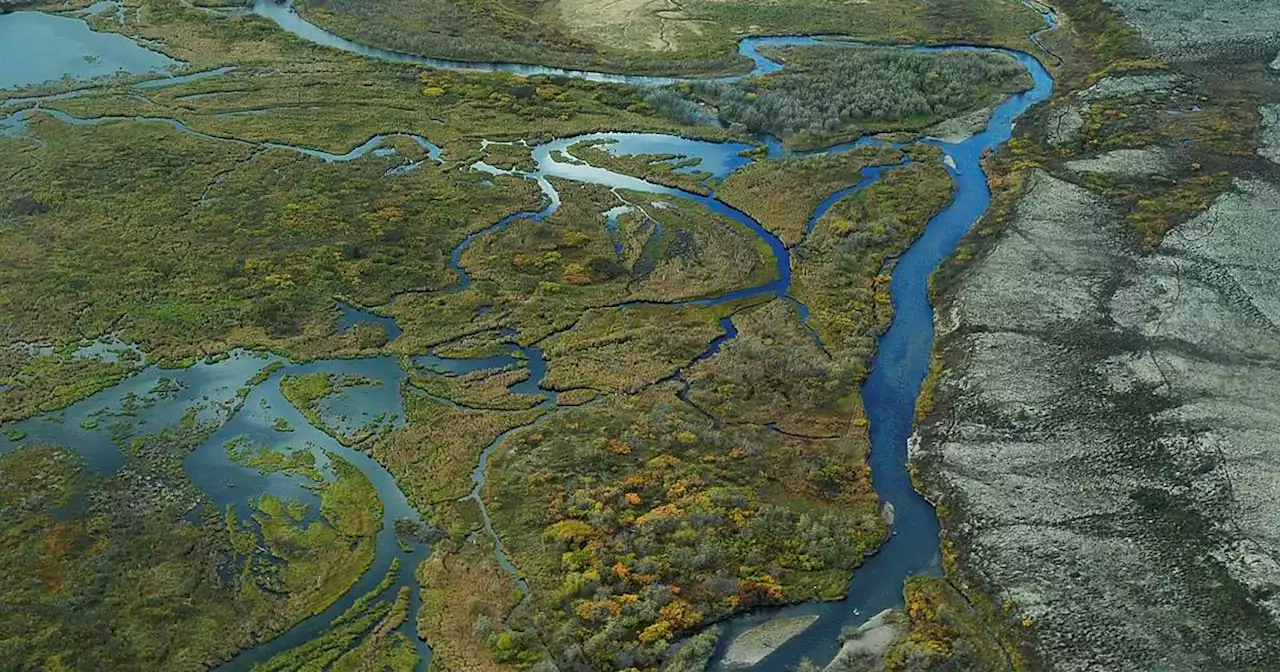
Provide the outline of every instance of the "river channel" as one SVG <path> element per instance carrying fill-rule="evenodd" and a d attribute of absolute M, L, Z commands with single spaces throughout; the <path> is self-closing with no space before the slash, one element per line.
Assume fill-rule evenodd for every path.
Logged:
<path fill-rule="evenodd" d="M 17 442 L 0 438 L 0 452 L 25 442 L 46 441 L 77 447 L 92 468 L 113 474 L 126 460 L 102 420 L 128 415 L 133 425 L 156 429 L 175 425 L 193 405 L 200 419 L 218 426 L 216 433 L 187 458 L 183 467 L 214 505 L 243 507 L 255 497 L 268 492 L 299 499 L 315 498 L 299 476 L 264 475 L 231 462 L 224 444 L 239 435 L 273 448 L 310 446 L 323 466 L 325 450 L 339 454 L 359 468 L 376 487 L 386 510 L 373 564 L 350 590 L 331 607 L 222 665 L 219 670 L 238 671 L 315 637 L 358 598 L 377 586 L 397 556 L 402 563 L 388 595 L 402 586 L 415 587 L 413 569 L 431 551 L 426 543 L 402 550 L 392 527 L 395 519 L 418 517 L 388 471 L 364 453 L 360 444 L 350 449 L 311 424 L 279 393 L 281 377 L 320 371 L 360 376 L 380 383 L 349 388 L 326 402 L 347 424 L 396 426 L 402 421 L 406 372 L 394 357 L 324 360 L 298 365 L 264 353 L 234 352 L 227 357 L 174 371 L 148 367 L 114 387 L 64 409 L 3 427 L 20 429 L 27 437 Z M 892 286 L 893 325 L 881 336 L 862 395 L 870 423 L 872 476 L 879 497 L 895 511 L 891 537 L 854 574 L 846 600 L 763 610 L 725 622 L 716 661 L 734 636 L 775 616 L 817 615 L 817 622 L 756 665 L 765 670 L 789 669 L 804 657 L 822 663 L 836 655 L 840 630 L 902 603 L 901 588 L 907 576 L 939 572 L 938 523 L 932 507 L 913 490 L 907 470 L 907 442 L 913 429 L 915 402 L 930 363 L 934 319 L 927 292 L 928 277 L 988 208 L 990 194 L 980 158 L 1009 140 L 1016 118 L 1052 93 L 1053 79 L 1038 59 L 1018 51 L 965 46 L 905 48 L 923 51 L 981 49 L 1009 54 L 1031 73 L 1034 86 L 998 104 L 985 130 L 957 143 L 926 139 L 921 141 L 941 148 L 956 186 L 954 201 L 930 221 L 924 231 L 893 267 Z M 504 171 L 479 163 L 472 169 L 519 175 L 538 182 L 545 197 L 543 210 L 511 216 L 464 240 L 450 257 L 460 279 L 453 291 L 471 282 L 460 260 L 471 243 L 519 218 L 546 218 L 560 207 L 560 198 L 548 177 L 687 200 L 733 220 L 767 243 L 774 257 L 777 274 L 771 282 L 686 302 L 695 305 L 714 305 L 753 296 L 789 297 L 792 266 L 789 248 L 759 223 L 717 199 L 663 186 L 587 164 L 570 156 L 573 145 L 591 141 L 616 154 L 674 154 L 701 160 L 694 168 L 721 179 L 752 161 L 741 154 L 751 145 L 700 141 L 659 134 L 603 133 L 556 140 L 531 148 L 536 167 L 529 172 Z M 554 75 L 643 86 L 671 85 L 676 78 L 627 76 L 518 64 L 461 62 L 412 56 L 362 45 L 331 34 L 303 20 L 288 5 L 259 0 L 253 10 L 303 39 L 370 57 L 464 71 L 499 71 L 519 75 Z M 506 355 L 474 359 L 416 358 L 415 365 L 457 375 L 500 367 L 529 367 L 531 376 L 512 391 L 542 396 L 543 419 L 555 411 L 555 394 L 538 387 L 547 369 L 537 348 L 512 345 Z M 738 52 L 753 60 L 755 76 L 783 67 L 760 54 L 757 47 L 826 43 L 814 37 L 744 38 Z M 92 124 L 114 118 L 79 119 L 50 108 L 58 96 L 0 119 L 0 135 L 22 133 L 28 116 L 47 113 L 69 124 Z M 391 135 L 375 137 L 342 155 L 300 147 L 270 145 L 331 161 L 350 161 L 380 149 Z M 340 330 L 365 322 L 381 325 L 391 340 L 400 333 L 393 321 L 344 305 L 337 319 Z M 833 193 L 810 218 L 810 227 L 830 205 L 873 183 L 894 165 L 864 168 L 861 181 Z M 46 62 L 39 71 L 8 74 L 0 89 L 49 80 Z M 506 435 L 483 451 L 473 475 L 472 498 L 484 507 L 479 495 L 489 457 Z M 174 63 L 126 50 L 133 71 L 163 70 Z M 237 392 L 262 368 L 275 362 L 283 366 L 242 396 Z M 418 648 L 425 671 L 431 652 L 415 635 L 412 617 L 400 629 Z M 700 357 L 713 357 L 721 344 L 737 335 L 730 317 L 721 322 L 725 332 Z M 761 138 L 769 150 L 766 161 L 786 155 L 775 139 Z M 139 122 L 167 123 L 184 132 L 204 135 L 171 119 L 137 118 Z M 440 160 L 439 149 L 420 136 L 409 136 L 430 152 L 429 160 Z M 847 151 L 871 139 L 827 148 L 816 153 Z M 0 37 L 12 28 L 13 15 L 0 16 Z M 498 541 L 499 562 L 510 571 L 517 572 Z M 172 77 L 137 85 L 160 86 L 185 79 Z M 281 418 L 296 431 L 282 434 L 274 427 Z M 608 226 L 621 209 L 602 214 L 601 226 Z M 45 26 L 48 21 L 24 15 L 22 22 Z M 78 29 L 55 23 L 83 41 Z M 415 589 L 412 606 L 415 614 L 420 602 Z M 84 77 L 104 74 L 90 67 Z M 197 76 L 219 76 L 227 69 Z"/>

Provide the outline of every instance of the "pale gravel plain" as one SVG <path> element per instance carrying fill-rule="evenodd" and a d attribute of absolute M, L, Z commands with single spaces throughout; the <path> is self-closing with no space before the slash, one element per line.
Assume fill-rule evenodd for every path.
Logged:
<path fill-rule="evenodd" d="M 1130 177 L 1141 177 L 1167 174 L 1179 167 L 1178 155 L 1176 151 L 1160 147 L 1149 147 L 1140 149 L 1117 149 L 1092 158 L 1069 161 L 1065 164 L 1067 169 L 1075 172 Z"/>
<path fill-rule="evenodd" d="M 1040 172 L 1001 242 L 940 309 L 938 323 L 941 351 L 951 365 L 938 390 L 948 409 L 924 426 L 924 438 L 913 447 L 925 494 L 958 512 L 962 522 L 953 530 L 969 550 L 965 572 L 1033 619 L 1038 652 L 1052 670 L 1154 670 L 1265 669 L 1280 653 L 1274 625 L 1268 621 L 1280 583 L 1280 447 L 1280 396 L 1280 331 L 1275 327 L 1280 273 L 1280 193 L 1268 184 L 1245 183 L 1147 257 L 1127 251 L 1119 219 L 1091 192 Z M 1221 582 L 1227 581 L 1254 591 L 1256 608 Z"/>
<path fill-rule="evenodd" d="M 947 143 L 958 144 L 966 140 L 987 127 L 994 109 L 986 107 L 942 122 L 924 131 L 922 135 L 940 140 Z"/>
<path fill-rule="evenodd" d="M 1090 101 L 1171 90 L 1185 82 L 1185 77 L 1175 73 L 1152 73 L 1104 77 L 1092 86 L 1078 93 L 1077 97 L 1084 101 Z"/>
<path fill-rule="evenodd" d="M 1178 60 L 1208 60 L 1224 58 L 1246 58 L 1256 61 L 1272 58 L 1280 46 L 1280 3 L 1273 0 L 1106 0 L 1108 5 L 1116 9 L 1139 30 L 1144 39 L 1163 57 Z"/>
<path fill-rule="evenodd" d="M 1263 147 L 1258 151 L 1260 155 L 1275 163 L 1280 163 L 1280 104 L 1264 106 L 1261 111 L 1263 130 Z M 1279 58 L 1276 63 L 1280 63 Z"/>
<path fill-rule="evenodd" d="M 727 670 L 755 665 L 788 641 L 806 630 L 819 618 L 815 615 L 776 618 L 749 629 L 736 637 L 729 645 L 721 662 Z"/>
<path fill-rule="evenodd" d="M 937 302 L 938 351 L 948 365 L 936 393 L 939 410 L 924 422 L 910 447 L 922 493 L 950 510 L 948 531 L 961 547 L 959 580 L 1017 605 L 1019 615 L 1032 618 L 1031 642 L 1047 670 L 1280 670 L 1280 179 L 1262 161 L 1238 175 L 1231 191 L 1214 201 L 1208 211 L 1171 231 L 1156 250 L 1144 254 L 1131 242 L 1123 219 L 1090 191 L 1039 171 L 995 248 Z M 1261 62 L 1280 73 L 1280 3 L 1272 0 L 1108 0 L 1141 31 L 1158 55 L 1171 60 Z M 1181 92 L 1189 82 L 1177 74 L 1108 76 L 1071 98 L 1046 124 L 1046 140 L 1058 147 L 1077 142 L 1090 106 L 1104 100 Z M 1174 148 L 1134 147 L 1070 161 L 1065 176 L 1094 172 L 1147 176 L 1184 166 Z M 1280 101 L 1264 106 L 1261 156 L 1280 164 Z"/>

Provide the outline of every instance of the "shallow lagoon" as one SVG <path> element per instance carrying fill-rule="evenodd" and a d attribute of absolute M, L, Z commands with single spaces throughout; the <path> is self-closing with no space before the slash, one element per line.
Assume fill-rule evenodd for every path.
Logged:
<path fill-rule="evenodd" d="M 123 35 L 93 31 L 84 20 L 35 12 L 0 13 L 0 90 L 21 88 L 68 78 L 79 81 L 120 74 L 162 73 L 181 64 L 163 54 L 145 48 Z"/>

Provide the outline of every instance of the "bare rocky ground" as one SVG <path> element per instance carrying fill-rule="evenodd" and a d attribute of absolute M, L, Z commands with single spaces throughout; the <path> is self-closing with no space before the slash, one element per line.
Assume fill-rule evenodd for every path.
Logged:
<path fill-rule="evenodd" d="M 939 404 L 911 448 L 921 491 L 945 507 L 949 537 L 957 543 L 961 579 L 1035 623 L 1029 634 L 1040 665 L 1051 670 L 1280 670 L 1280 173 L 1262 163 L 1236 176 L 1232 190 L 1214 200 L 1208 210 L 1170 231 L 1155 250 L 1140 251 L 1122 217 L 1099 195 L 1070 181 L 1082 173 L 1151 175 L 1176 164 L 1179 147 L 1131 147 L 1072 160 L 1060 176 L 1037 171 L 999 241 L 937 304 L 938 349 L 947 366 L 935 394 Z M 1137 25 L 1159 53 L 1174 58 L 1271 62 L 1280 30 L 1280 1 L 1115 0 L 1112 4 Z M 1055 145 L 1075 140 L 1091 100 L 1178 87 L 1175 75 L 1107 78 L 1080 94 L 1044 130 Z M 1263 108 L 1263 156 L 1280 163 L 1280 104 Z"/>
<path fill-rule="evenodd" d="M 1280 4 L 1271 0 L 1108 0 L 1107 4 L 1119 11 L 1128 21 L 1139 29 L 1142 35 L 1161 56 L 1178 60 L 1201 60 L 1227 58 L 1241 58 L 1253 60 L 1274 57 L 1280 45 Z"/>
<path fill-rule="evenodd" d="M 1077 138 L 1085 123 L 1083 116 L 1096 101 L 1135 95 L 1180 92 L 1185 80 L 1182 76 L 1173 73 L 1135 74 L 1104 77 L 1092 86 L 1071 96 L 1074 104 L 1064 107 L 1051 122 L 1048 131 L 1050 143 L 1056 146 L 1071 143 Z M 1146 151 L 1169 153 L 1159 148 L 1146 148 Z M 1121 150 L 1131 152 L 1137 150 Z"/>
<path fill-rule="evenodd" d="M 1160 147 L 1150 147 L 1141 149 L 1120 149 L 1105 153 L 1093 158 L 1070 161 L 1065 164 L 1068 169 L 1077 172 L 1127 176 L 1143 176 L 1162 175 L 1171 171 L 1178 160 L 1176 151 Z"/>
<path fill-rule="evenodd" d="M 938 392 L 950 405 L 912 455 L 926 468 L 925 492 L 964 512 L 957 534 L 967 541 L 966 566 L 1034 621 L 1039 652 L 1049 668 L 1058 670 L 1139 669 L 1151 670 L 1264 669 L 1280 657 L 1280 637 L 1269 617 L 1280 585 L 1280 422 L 1280 293 L 1280 192 L 1267 184 L 1249 183 L 1167 239 L 1159 251 L 1144 257 L 1127 251 L 1120 224 L 1093 193 L 1040 172 L 1003 240 L 939 315 L 940 340 L 950 368 Z"/>
<path fill-rule="evenodd" d="M 761 624 L 744 632 L 731 642 L 723 657 L 722 663 L 726 670 L 755 665 L 791 639 L 799 635 L 817 620 L 818 616 L 799 616 L 787 618 L 776 618 Z"/>
<path fill-rule="evenodd" d="M 993 112 L 993 108 L 987 107 L 942 122 L 924 132 L 925 136 L 935 138 L 945 142 L 957 144 L 963 142 L 976 133 L 980 132 L 986 128 Z"/>
<path fill-rule="evenodd" d="M 1262 117 L 1264 146 L 1260 150 L 1260 155 L 1276 163 L 1280 163 L 1280 104 L 1262 107 Z M 1280 65 L 1280 58 L 1276 61 Z"/>

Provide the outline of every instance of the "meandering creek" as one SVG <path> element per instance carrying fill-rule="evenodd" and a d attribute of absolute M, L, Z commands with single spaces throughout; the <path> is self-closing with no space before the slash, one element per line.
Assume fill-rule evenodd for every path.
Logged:
<path fill-rule="evenodd" d="M 386 510 L 373 564 L 345 595 L 325 611 L 298 624 L 280 636 L 242 653 L 218 669 L 240 671 L 316 636 L 359 597 L 378 585 L 396 556 L 402 561 L 391 591 L 414 584 L 413 569 L 430 551 L 426 544 L 413 544 L 409 553 L 398 547 L 393 520 L 418 517 L 388 471 L 357 447 L 348 449 L 309 422 L 279 393 L 281 376 L 321 371 L 358 375 L 381 384 L 349 388 L 328 406 L 342 411 L 341 425 L 400 424 L 405 372 L 392 357 L 285 364 L 242 398 L 236 393 L 253 375 L 278 357 L 236 351 L 226 358 L 179 370 L 148 368 L 112 388 L 62 410 L 17 423 L 29 441 L 49 441 L 77 447 L 92 467 L 110 473 L 124 465 L 124 457 L 106 429 L 111 419 L 127 417 L 141 433 L 175 425 L 190 406 L 197 406 L 199 419 L 219 425 L 214 435 L 185 460 L 185 471 L 215 505 L 242 507 L 263 492 L 314 500 L 300 477 L 261 474 L 231 462 L 224 444 L 239 435 L 274 448 L 311 446 L 323 465 L 325 450 L 337 452 L 357 466 L 376 487 Z M 995 50 L 1010 54 L 1032 74 L 1035 86 L 998 104 L 986 129 L 959 143 L 924 140 L 941 148 L 956 186 L 955 200 L 929 222 L 923 234 L 895 263 L 891 288 L 894 322 L 880 340 L 862 395 L 870 422 L 872 475 L 879 495 L 894 511 L 893 535 L 854 575 L 846 600 L 765 610 L 728 621 L 716 660 L 735 635 L 775 616 L 817 615 L 817 622 L 758 664 L 759 669 L 786 669 L 805 657 L 821 663 L 835 656 L 839 631 L 900 603 L 903 580 L 911 575 L 938 572 L 938 524 L 932 507 L 915 492 L 906 469 L 907 441 L 912 431 L 916 398 L 930 363 L 934 317 L 927 296 L 928 277 L 989 206 L 990 195 L 980 158 L 1009 139 L 1016 118 L 1051 94 L 1052 77 L 1035 58 L 1017 51 Z M 759 223 L 711 195 L 702 196 L 592 166 L 571 157 L 570 147 L 581 142 L 611 142 L 603 148 L 617 154 L 674 154 L 701 159 L 698 168 L 720 179 L 751 161 L 740 154 L 748 144 L 707 142 L 656 134 L 602 133 L 556 140 L 531 148 L 536 167 L 530 172 L 504 171 L 479 163 L 474 170 L 516 174 L 538 182 L 546 199 L 542 211 L 513 215 L 464 240 L 452 253 L 450 266 L 459 273 L 455 291 L 471 282 L 461 263 L 462 253 L 478 238 L 521 218 L 546 218 L 561 205 L 550 177 L 690 201 L 733 220 L 766 243 L 774 257 L 778 277 L 771 282 L 685 302 L 709 306 L 752 296 L 788 297 L 792 268 L 789 248 Z M 453 70 L 555 75 L 647 86 L 671 84 L 674 78 L 625 76 L 518 64 L 458 62 L 399 54 L 345 40 L 304 21 L 287 5 L 259 0 L 253 10 L 303 39 L 367 56 Z M 510 347 L 508 355 L 473 359 L 417 358 L 416 365 L 457 374 L 501 366 L 528 366 L 531 376 L 512 391 L 542 396 L 543 419 L 555 411 L 556 395 L 538 387 L 546 369 L 539 349 Z M 758 53 L 759 46 L 816 44 L 817 37 L 744 38 L 739 51 L 754 61 L 753 75 L 782 68 Z M 26 109 L 0 120 L 0 134 L 20 134 L 29 115 L 50 114 L 67 123 L 101 123 L 115 118 L 78 119 L 46 107 Z M 379 150 L 389 136 L 377 136 L 341 156 L 304 147 L 269 145 L 331 161 L 349 161 Z M 864 168 L 861 181 L 831 195 L 809 219 L 809 229 L 832 204 L 872 184 L 893 165 Z M 337 323 L 344 330 L 364 321 L 381 325 L 392 340 L 400 333 L 393 321 L 344 305 Z M 6 68 L 0 87 L 26 85 L 51 78 L 36 61 L 29 70 Z M 485 449 L 475 470 L 470 498 L 479 503 L 488 460 L 505 435 Z M 731 318 L 723 319 L 723 332 L 698 359 L 708 358 L 737 333 Z M 430 653 L 409 620 L 401 628 L 424 657 L 419 669 L 427 669 Z M 242 141 L 205 135 L 174 120 L 139 118 L 219 141 Z M 770 161 L 787 154 L 776 140 L 764 137 Z M 437 162 L 441 153 L 425 138 L 410 135 Z M 11 15 L 0 17 L 0 42 L 15 26 Z M 635 202 L 601 215 L 604 227 L 625 208 L 646 207 Z M 819 152 L 842 152 L 871 140 L 834 146 Z M 517 573 L 498 540 L 499 563 Z M 173 76 L 143 84 L 157 87 L 185 80 Z M 979 47 L 904 47 L 928 52 Z M 274 428 L 280 417 L 296 430 L 287 434 Z M 152 69 L 152 61 L 144 61 L 134 71 Z M 0 439 L 0 451 L 18 444 Z M 485 534 L 494 533 L 484 512 Z M 225 70 L 191 76 L 217 76 Z M 420 605 L 415 589 L 412 610 Z"/>

